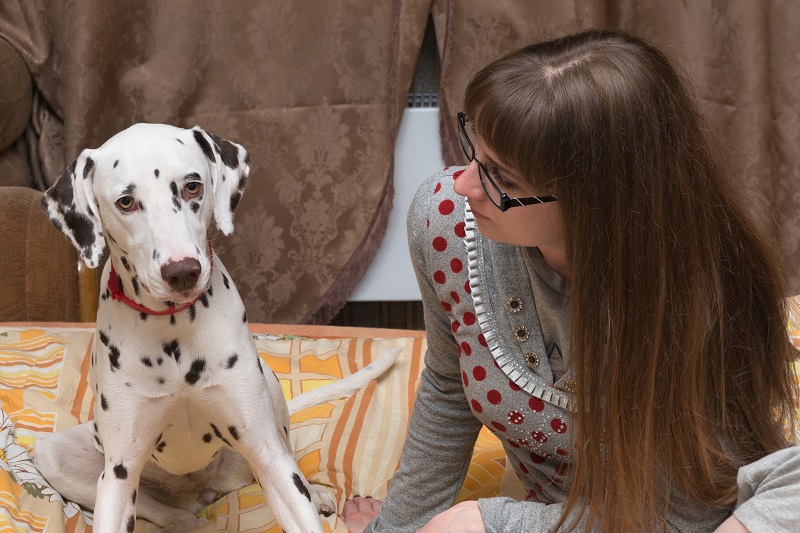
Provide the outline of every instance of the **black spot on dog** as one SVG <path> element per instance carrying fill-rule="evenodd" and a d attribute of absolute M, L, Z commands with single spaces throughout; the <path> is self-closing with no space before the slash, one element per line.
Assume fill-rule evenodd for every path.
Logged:
<path fill-rule="evenodd" d="M 238 354 L 234 354 L 229 357 L 225 366 L 226 369 L 230 369 L 234 367 L 234 366 L 238 360 Z"/>
<path fill-rule="evenodd" d="M 138 278 L 138 276 L 134 276 L 131 281 L 132 283 L 135 295 L 138 296 L 140 295 L 140 288 Z"/>
<path fill-rule="evenodd" d="M 227 277 L 223 272 L 222 274 L 222 278 L 226 289 L 230 289 L 230 283 Z"/>
<path fill-rule="evenodd" d="M 137 497 L 137 492 L 135 489 L 132 495 L 132 504 L 134 504 L 135 505 Z"/>
<path fill-rule="evenodd" d="M 200 207 L 200 204 L 197 202 L 191 202 L 190 207 L 192 212 L 196 214 L 198 211 Z"/>
<path fill-rule="evenodd" d="M 241 174 L 240 175 L 240 180 L 237 188 L 240 193 L 244 190 L 248 181 L 248 180 L 247 176 L 243 173 Z"/>
<path fill-rule="evenodd" d="M 122 192 L 123 195 L 132 195 L 136 189 L 136 185 L 132 183 L 125 188 Z"/>
<path fill-rule="evenodd" d="M 109 337 L 102 331 L 100 331 L 99 334 L 99 338 L 103 345 L 108 346 L 109 341 Z"/>
<path fill-rule="evenodd" d="M 128 262 L 126 257 L 122 256 L 121 258 L 121 262 L 126 271 L 130 272 L 130 267 L 129 262 Z"/>
<path fill-rule="evenodd" d="M 143 212 L 145 211 L 145 208 L 142 202 L 141 201 L 137 201 L 137 206 L 140 211 Z"/>
<path fill-rule="evenodd" d="M 159 252 L 155 249 L 153 251 L 152 258 L 153 260 L 157 260 L 160 256 Z"/>
<path fill-rule="evenodd" d="M 176 210 L 175 212 L 180 211 L 182 208 L 182 206 L 179 200 L 176 196 L 173 196 L 172 201 L 174 206 Z"/>
<path fill-rule="evenodd" d="M 156 448 L 156 451 L 160 453 L 163 453 L 163 450 L 166 445 L 166 443 L 167 442 L 163 441 L 159 443 Z"/>
<path fill-rule="evenodd" d="M 230 200 L 230 205 L 229 207 L 231 212 L 235 211 L 241 198 L 241 194 L 239 192 L 235 192 L 237 193 L 232 194 Z"/>
<path fill-rule="evenodd" d="M 163 361 L 162 357 L 159 356 L 156 360 L 156 362 L 159 366 L 162 365 Z"/>
<path fill-rule="evenodd" d="M 208 290 L 206 291 L 209 297 L 213 297 L 213 286 L 209 286 Z"/>
<path fill-rule="evenodd" d="M 247 323 L 247 313 L 245 310 L 243 314 L 242 321 L 243 323 Z"/>
<path fill-rule="evenodd" d="M 109 409 L 109 406 L 107 401 L 104 395 L 101 394 L 100 399 L 101 397 L 101 409 L 105 411 Z"/>
<path fill-rule="evenodd" d="M 157 380 L 158 383 L 162 385 L 165 383 L 165 378 L 161 377 L 160 376 Z"/>
<path fill-rule="evenodd" d="M 212 442 L 211 441 L 213 437 L 210 433 L 206 433 L 205 435 L 204 433 L 202 440 L 206 443 Z"/>
<path fill-rule="evenodd" d="M 158 178 L 160 174 L 160 171 L 157 169 L 155 169 L 154 172 L 155 177 Z"/>
<path fill-rule="evenodd" d="M 289 430 L 287 426 L 284 426 L 283 428 L 288 439 L 289 435 Z"/>
<path fill-rule="evenodd" d="M 93 428 L 96 433 L 98 430 L 98 426 L 96 422 L 93 422 Z"/>
<path fill-rule="evenodd" d="M 194 130 L 193 133 L 195 140 L 200 147 L 204 154 L 210 161 L 214 162 L 215 158 L 214 154 L 210 145 L 201 132 L 197 130 Z"/>
<path fill-rule="evenodd" d="M 142 321 L 146 321 L 148 318 L 148 314 L 144 312 L 141 312 L 140 314 L 140 318 Z"/>
<path fill-rule="evenodd" d="M 171 325 L 175 325 L 176 324 L 176 320 L 174 314 L 170 315 L 170 323 Z"/>
<path fill-rule="evenodd" d="M 92 158 L 88 157 L 85 164 L 83 171 L 83 178 L 86 179 L 93 169 L 95 165 L 94 161 Z"/>
<path fill-rule="evenodd" d="M 178 188 L 176 182 L 172 181 L 171 183 L 170 181 L 170 188 L 173 197 L 177 197 L 178 195 Z"/>
<path fill-rule="evenodd" d="M 235 426 L 229 426 L 228 429 L 230 434 L 233 438 L 233 439 L 238 441 L 240 437 L 238 431 Z"/>
<path fill-rule="evenodd" d="M 234 144 L 229 141 L 220 138 L 213 134 L 209 134 L 218 150 L 223 164 L 229 168 L 233 169 L 238 167 L 238 150 Z"/>
<path fill-rule="evenodd" d="M 165 302 L 164 300 L 164 305 L 168 307 L 175 307 L 175 303 L 173 301 L 167 300 Z"/>
<path fill-rule="evenodd" d="M 119 160 L 116 160 L 113 165 L 113 168 L 117 168 L 118 164 L 119 164 Z"/>
<path fill-rule="evenodd" d="M 174 358 L 176 362 L 180 362 L 181 351 L 177 339 L 163 345 L 163 349 L 166 355 Z"/>
<path fill-rule="evenodd" d="M 145 366 L 150 367 L 154 367 L 150 358 L 146 356 L 141 357 L 141 361 Z"/>
<path fill-rule="evenodd" d="M 176 137 L 176 141 L 183 145 L 184 145 L 183 141 L 181 139 L 177 138 Z"/>
<path fill-rule="evenodd" d="M 223 436 L 219 430 L 214 424 L 210 424 L 213 431 L 216 436 L 224 442 L 224 443 L 230 447 L 232 447 L 231 443 Z"/>
<path fill-rule="evenodd" d="M 185 376 L 185 381 L 191 385 L 194 385 L 200 378 L 202 374 L 205 369 L 205 364 L 206 364 L 204 359 L 197 359 L 192 362 L 189 372 Z"/>
<path fill-rule="evenodd" d="M 109 232 L 107 235 L 111 241 L 115 244 L 117 244 L 117 242 L 114 238 Z"/>
<path fill-rule="evenodd" d="M 135 517 L 133 516 L 129 516 L 127 523 L 126 530 L 128 533 L 132 533 L 134 531 L 135 523 Z"/>
<path fill-rule="evenodd" d="M 109 359 L 111 367 L 111 371 L 114 372 L 120 369 L 120 362 L 119 364 L 120 353 L 119 349 L 114 345 L 109 345 Z"/>
<path fill-rule="evenodd" d="M 163 436 L 163 433 L 161 433 L 157 438 L 155 441 L 156 444 L 158 444 L 161 440 Z"/>
<path fill-rule="evenodd" d="M 102 448 L 102 443 L 97 435 L 95 435 L 94 438 L 97 444 Z"/>
<path fill-rule="evenodd" d="M 203 306 L 207 308 L 209 307 L 209 304 L 208 299 L 205 293 L 201 295 L 199 299 Z"/>
<path fill-rule="evenodd" d="M 92 248 L 95 242 L 94 225 L 87 217 L 73 209 L 71 209 L 63 214 L 67 227 L 71 229 L 76 242 L 81 250 L 82 256 L 86 259 L 92 258 Z"/>
<path fill-rule="evenodd" d="M 127 470 L 121 462 L 120 464 L 118 464 L 113 468 L 115 475 L 118 479 L 126 479 L 128 474 Z"/>
<path fill-rule="evenodd" d="M 196 309 L 194 304 L 192 304 L 189 308 L 189 315 L 190 321 L 194 321 L 196 316 Z"/>
<path fill-rule="evenodd" d="M 301 494 L 303 494 L 311 502 L 311 497 L 309 492 L 307 488 L 300 477 L 297 473 L 293 473 L 292 478 L 295 485 Z"/>

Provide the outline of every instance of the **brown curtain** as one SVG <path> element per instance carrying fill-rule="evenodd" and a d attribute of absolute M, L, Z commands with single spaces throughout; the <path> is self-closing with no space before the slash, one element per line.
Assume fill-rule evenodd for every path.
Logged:
<path fill-rule="evenodd" d="M 168 2 L 83 0 L 52 2 L 45 0 L 5 0 L 0 7 L 0 34 L 16 45 L 28 63 L 36 83 L 36 109 L 28 135 L 39 188 L 50 186 L 83 148 L 100 146 L 111 135 L 135 122 L 161 122 L 188 127 L 198 124 L 221 137 L 242 143 L 251 153 L 253 163 L 250 180 L 237 213 L 234 236 L 213 239 L 245 300 L 251 322 L 325 323 L 341 308 L 369 265 L 384 233 L 392 197 L 392 148 L 411 77 L 429 8 L 424 2 L 356 0 L 325 2 L 174 0 Z"/>
<path fill-rule="evenodd" d="M 742 177 L 741 186 L 762 193 L 778 209 L 782 221 L 774 228 L 785 248 L 789 273 L 795 292 L 800 291 L 800 141 L 800 31 L 800 12 L 792 0 L 664 2 L 628 0 L 409 0 L 373 1 L 192 0 L 107 2 L 100 0 L 5 0 L 0 3 L 0 33 L 25 56 L 35 80 L 34 114 L 26 136 L 33 174 L 39 189 L 51 184 L 83 148 L 96 146 L 133 122 L 164 122 L 186 127 L 196 124 L 249 148 L 253 162 L 251 178 L 236 217 L 235 235 L 213 240 L 244 297 L 251 321 L 325 323 L 340 309 L 365 272 L 383 236 L 392 197 L 392 150 L 429 12 L 433 15 L 441 61 L 440 102 L 443 150 L 447 164 L 462 162 L 453 127 L 467 81 L 478 69 L 502 53 L 527 42 L 589 27 L 623 28 L 655 41 L 683 67 L 696 84 L 704 110 Z"/>
<path fill-rule="evenodd" d="M 464 90 L 471 76 L 489 61 L 528 42 L 590 27 L 624 29 L 655 42 L 683 69 L 694 84 L 711 129 L 717 136 L 741 179 L 741 186 L 765 197 L 777 210 L 780 220 L 773 229 L 783 246 L 790 288 L 795 294 L 800 291 L 800 8 L 794 0 L 701 0 L 689 2 L 664 2 L 633 0 L 551 0 L 530 1 L 436 0 L 434 7 L 442 64 L 440 99 L 443 150 L 447 164 L 463 162 L 455 131 L 455 113 L 461 108 Z"/>

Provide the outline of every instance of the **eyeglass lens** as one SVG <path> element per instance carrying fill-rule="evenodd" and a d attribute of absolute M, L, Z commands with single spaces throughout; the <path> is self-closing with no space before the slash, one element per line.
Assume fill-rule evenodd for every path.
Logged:
<path fill-rule="evenodd" d="M 477 136 L 473 130 L 472 126 L 462 119 L 460 120 L 459 137 L 462 148 L 469 162 L 472 162 L 475 158 L 478 141 Z M 481 183 L 489 199 L 499 208 L 502 203 L 502 199 L 500 191 L 491 178 L 487 173 L 488 169 L 486 169 L 482 163 L 478 161 L 478 169 Z"/>

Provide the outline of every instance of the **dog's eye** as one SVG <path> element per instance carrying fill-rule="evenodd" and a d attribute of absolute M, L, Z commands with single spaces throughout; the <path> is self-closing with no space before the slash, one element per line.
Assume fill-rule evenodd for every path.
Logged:
<path fill-rule="evenodd" d="M 119 198 L 114 204 L 121 210 L 126 211 L 130 211 L 134 209 L 136 205 L 133 197 L 125 195 Z"/>
<path fill-rule="evenodd" d="M 199 182 L 193 181 L 185 184 L 183 190 L 183 195 L 184 199 L 188 199 L 195 198 L 201 195 L 203 190 L 203 184 Z"/>

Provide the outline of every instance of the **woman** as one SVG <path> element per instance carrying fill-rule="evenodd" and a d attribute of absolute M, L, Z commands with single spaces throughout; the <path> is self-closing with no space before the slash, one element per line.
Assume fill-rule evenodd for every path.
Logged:
<path fill-rule="evenodd" d="M 421 187 L 409 214 L 409 241 L 425 307 L 428 354 L 399 470 L 393 478 L 386 502 L 359 498 L 345 507 L 345 522 L 356 532 L 379 507 L 381 511 L 366 531 L 444 531 L 687 531 L 712 531 L 730 516 L 737 499 L 738 469 L 787 447 L 782 425 L 793 422 L 792 350 L 785 331 L 784 287 L 773 242 L 754 223 L 742 193 L 705 136 L 705 127 L 680 78 L 660 51 L 637 38 L 618 32 L 590 31 L 523 48 L 490 64 L 470 81 L 459 121 L 461 144 L 471 164 L 439 173 Z M 475 439 L 483 424 L 498 436 L 529 495 L 524 503 L 496 497 L 462 504 L 449 510 L 464 478 Z M 734 517 L 724 527 L 743 526 Z M 741 519 L 751 529 L 761 524 Z"/>

